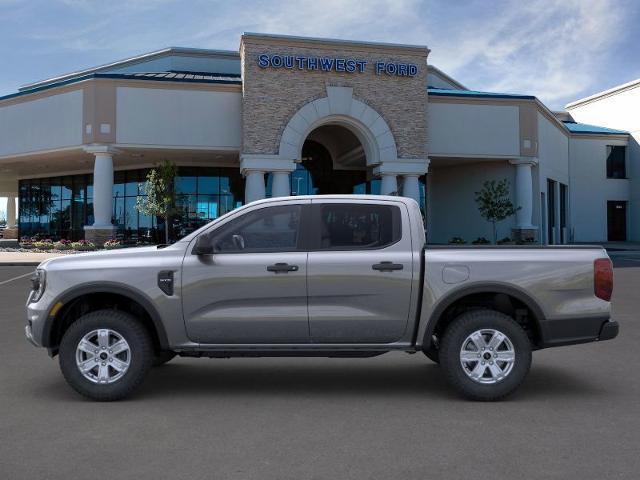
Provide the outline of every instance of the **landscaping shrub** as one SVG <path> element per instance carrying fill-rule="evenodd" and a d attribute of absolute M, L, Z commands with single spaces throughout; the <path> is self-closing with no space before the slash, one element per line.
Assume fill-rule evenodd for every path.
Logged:
<path fill-rule="evenodd" d="M 476 245 L 483 244 L 490 244 L 490 241 L 484 237 L 478 237 L 476 240 L 472 241 L 472 244 Z"/>
<path fill-rule="evenodd" d="M 71 246 L 74 250 L 83 251 L 90 251 L 95 250 L 97 249 L 95 244 L 89 241 L 85 240 L 78 240 L 80 241 L 73 242 L 72 241 Z"/>

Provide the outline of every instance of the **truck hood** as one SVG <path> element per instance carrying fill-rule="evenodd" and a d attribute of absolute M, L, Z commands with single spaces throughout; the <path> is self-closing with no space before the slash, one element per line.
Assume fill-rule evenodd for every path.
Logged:
<path fill-rule="evenodd" d="M 116 249 L 65 255 L 45 260 L 39 264 L 38 269 L 62 269 L 76 265 L 80 262 L 95 265 L 98 263 L 116 261 L 121 262 L 125 262 L 129 259 L 138 261 L 142 258 L 160 255 L 166 250 L 170 250 L 175 251 L 176 249 L 172 246 L 160 249 L 156 246 L 150 246 L 148 247 L 140 247 L 120 248 Z M 177 249 L 182 250 L 182 248 Z"/>

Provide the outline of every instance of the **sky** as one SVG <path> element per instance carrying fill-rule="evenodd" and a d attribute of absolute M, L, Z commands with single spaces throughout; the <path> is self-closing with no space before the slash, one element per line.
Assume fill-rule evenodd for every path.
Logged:
<path fill-rule="evenodd" d="M 170 46 L 238 50 L 240 34 L 245 31 L 425 45 L 432 49 L 427 61 L 445 71 L 470 89 L 535 95 L 552 110 L 560 109 L 568 102 L 640 77 L 640 0 L 299 0 L 295 1 L 241 0 L 212 1 L 198 0 L 0 0 L 0 95 L 15 92 L 20 85 Z"/>

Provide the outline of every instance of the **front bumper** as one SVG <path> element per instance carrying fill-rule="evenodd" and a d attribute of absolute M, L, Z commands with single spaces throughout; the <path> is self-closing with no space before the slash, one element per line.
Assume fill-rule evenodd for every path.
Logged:
<path fill-rule="evenodd" d="M 26 325 L 25 328 L 25 335 L 27 339 L 32 345 L 36 347 L 40 347 L 34 339 L 32 334 L 32 330 L 30 325 Z"/>

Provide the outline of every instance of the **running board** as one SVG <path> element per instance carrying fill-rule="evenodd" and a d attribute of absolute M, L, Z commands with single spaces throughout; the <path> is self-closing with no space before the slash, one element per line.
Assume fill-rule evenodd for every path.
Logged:
<path fill-rule="evenodd" d="M 299 349 L 293 350 L 287 350 L 283 349 L 275 350 L 257 350 L 259 349 L 243 350 L 238 349 L 236 350 L 203 350 L 183 351 L 177 352 L 179 356 L 186 357 L 230 358 L 237 357 L 312 357 L 339 358 L 368 358 L 378 356 L 388 352 L 383 350 L 368 351 L 366 350 L 335 351 L 325 350 L 303 350 Z"/>

